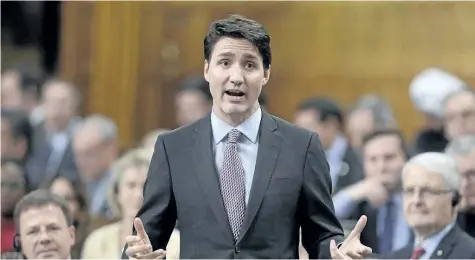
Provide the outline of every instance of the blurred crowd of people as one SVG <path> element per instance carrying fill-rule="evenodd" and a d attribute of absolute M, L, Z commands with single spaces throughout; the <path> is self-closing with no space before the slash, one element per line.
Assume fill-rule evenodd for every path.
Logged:
<path fill-rule="evenodd" d="M 133 220 L 142 203 L 142 192 L 157 136 L 170 130 L 158 129 L 146 135 L 135 148 L 122 152 L 118 143 L 119 129 L 114 121 L 105 115 L 96 114 L 79 116 L 81 97 L 76 85 L 58 78 L 43 79 L 25 68 L 13 68 L 2 72 L 1 107 L 1 197 L 2 220 L 1 229 L 1 252 L 5 257 L 20 251 L 26 258 L 46 258 L 65 259 L 69 257 L 86 259 L 109 258 L 120 258 L 125 237 L 131 234 Z M 381 255 L 403 250 L 425 229 L 441 230 L 454 225 L 475 238 L 475 93 L 459 78 L 440 69 L 430 68 L 416 76 L 409 87 L 409 94 L 415 106 L 424 116 L 424 124 L 414 140 L 407 141 L 398 129 L 398 123 L 389 104 L 377 95 L 369 94 L 358 99 L 352 107 L 344 108 L 329 97 L 310 97 L 297 107 L 293 123 L 319 135 L 326 154 L 333 186 L 333 197 L 336 214 L 346 229 L 350 229 L 361 215 L 368 215 L 368 223 L 361 237 L 362 242 Z M 207 82 L 200 76 L 185 79 L 175 95 L 177 125 L 183 126 L 193 122 L 211 112 L 212 99 Z M 167 248 L 167 259 L 179 259 L 179 227 L 178 221 Z M 450 201 L 450 207 L 441 206 L 440 190 L 458 190 Z M 406 201 L 407 197 L 414 194 L 413 182 L 417 182 L 419 198 L 414 205 Z M 445 182 L 439 183 L 427 172 L 437 172 Z M 266 97 L 262 93 L 259 104 L 265 111 Z M 452 170 L 450 158 L 456 163 Z M 457 212 L 455 223 L 452 212 Z M 303 247 L 300 254 L 305 258 Z"/>

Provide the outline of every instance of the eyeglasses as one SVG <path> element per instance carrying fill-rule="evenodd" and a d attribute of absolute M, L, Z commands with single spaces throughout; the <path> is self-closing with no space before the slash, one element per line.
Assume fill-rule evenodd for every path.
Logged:
<path fill-rule="evenodd" d="M 434 197 L 452 192 L 451 190 L 445 189 L 440 189 L 425 187 L 415 188 L 417 187 L 411 187 L 403 189 L 403 195 L 406 197 L 412 197 L 417 194 L 418 195 L 423 198 L 427 198 Z"/>
<path fill-rule="evenodd" d="M 475 182 L 475 169 L 471 169 L 471 170 L 466 171 L 461 174 L 462 179 L 463 178 L 466 178 L 468 181 Z"/>

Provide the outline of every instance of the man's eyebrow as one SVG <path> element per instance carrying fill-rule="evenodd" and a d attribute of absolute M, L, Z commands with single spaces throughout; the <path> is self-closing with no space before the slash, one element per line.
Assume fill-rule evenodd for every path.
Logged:
<path fill-rule="evenodd" d="M 258 59 L 255 55 L 249 54 L 244 54 L 243 56 L 248 59 L 253 59 L 257 60 Z"/>
<path fill-rule="evenodd" d="M 219 53 L 218 56 L 226 57 L 230 57 L 235 56 L 232 52 L 222 52 L 224 53 Z"/>
<path fill-rule="evenodd" d="M 234 57 L 235 55 L 234 53 L 230 52 L 222 52 L 224 53 L 219 53 L 218 56 L 223 57 Z M 256 59 L 254 60 L 258 59 L 255 55 L 247 53 L 242 55 L 244 56 L 242 57 L 249 59 Z"/>

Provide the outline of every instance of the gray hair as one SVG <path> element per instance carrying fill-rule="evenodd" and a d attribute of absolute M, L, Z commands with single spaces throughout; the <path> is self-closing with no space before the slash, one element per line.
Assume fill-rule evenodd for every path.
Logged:
<path fill-rule="evenodd" d="M 456 160 L 450 156 L 443 153 L 435 152 L 425 152 L 427 153 L 422 153 L 411 158 L 405 165 L 403 169 L 404 173 L 407 169 L 408 165 L 417 165 L 422 167 L 435 174 L 438 174 L 443 177 L 446 185 L 450 190 L 458 191 L 460 187 L 461 183 L 461 179 L 460 175 L 457 170 Z"/>
<path fill-rule="evenodd" d="M 475 151 L 475 135 L 466 135 L 455 139 L 449 143 L 445 150 L 445 153 L 451 156 L 463 155 L 467 155 Z"/>
<path fill-rule="evenodd" d="M 363 96 L 358 99 L 354 108 L 352 111 L 368 110 L 372 113 L 375 127 L 378 129 L 393 128 L 397 127 L 397 121 L 388 103 L 376 94 L 369 94 Z"/>
<path fill-rule="evenodd" d="M 115 122 L 110 118 L 106 116 L 98 114 L 94 114 L 87 117 L 82 121 L 80 126 L 79 127 L 76 131 L 80 131 L 80 128 L 88 127 L 92 127 L 97 130 L 103 141 L 109 140 L 113 140 L 118 138 L 118 128 Z"/>

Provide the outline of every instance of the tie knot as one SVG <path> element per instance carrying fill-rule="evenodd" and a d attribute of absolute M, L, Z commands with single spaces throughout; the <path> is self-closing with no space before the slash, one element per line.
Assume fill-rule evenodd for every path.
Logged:
<path fill-rule="evenodd" d="M 236 143 L 238 139 L 241 134 L 240 130 L 234 129 L 232 130 L 228 133 L 228 143 Z"/>

